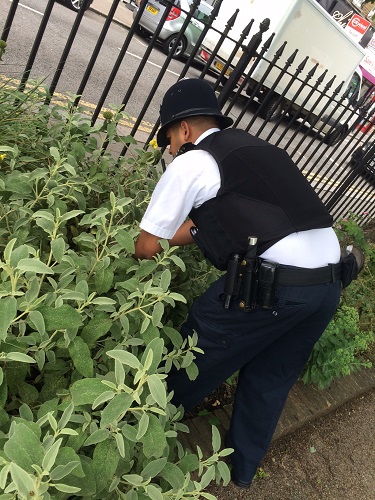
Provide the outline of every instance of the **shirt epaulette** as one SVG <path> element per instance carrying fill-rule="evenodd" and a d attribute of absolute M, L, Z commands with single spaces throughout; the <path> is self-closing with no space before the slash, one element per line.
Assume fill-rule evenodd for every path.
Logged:
<path fill-rule="evenodd" d="M 179 148 L 179 149 L 176 155 L 177 156 L 178 156 L 192 150 L 196 147 L 194 143 L 189 142 L 184 144 Z"/>

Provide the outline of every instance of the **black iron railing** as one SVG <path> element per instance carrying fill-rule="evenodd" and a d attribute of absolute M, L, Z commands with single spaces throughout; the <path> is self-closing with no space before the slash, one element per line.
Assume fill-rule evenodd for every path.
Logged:
<path fill-rule="evenodd" d="M 375 217 L 375 179 L 366 171 L 364 161 L 352 168 L 350 160 L 355 150 L 362 145 L 375 139 L 372 124 L 372 103 L 367 95 L 354 103 L 342 82 L 336 81 L 336 76 L 325 71 L 319 73 L 318 63 L 310 64 L 308 55 L 288 47 L 288 39 L 274 52 L 274 56 L 268 60 L 267 53 L 274 40 L 274 33 L 268 34 L 268 19 L 257 25 L 252 19 L 239 35 L 235 37 L 233 29 L 238 15 L 237 11 L 228 19 L 222 32 L 217 31 L 215 20 L 219 14 L 222 0 L 218 0 L 195 45 L 176 78 L 184 78 L 199 59 L 201 67 L 198 77 L 208 79 L 213 85 L 224 113 L 234 117 L 234 127 L 242 128 L 263 139 L 287 150 L 292 158 L 330 210 L 336 220 L 347 215 L 350 211 L 360 214 L 368 212 L 367 219 Z M 200 0 L 193 0 L 187 12 L 172 51 L 166 56 L 139 108 L 129 134 L 135 136 L 146 117 L 158 90 L 165 85 L 163 79 L 172 61 L 175 52 L 200 4 Z M 139 30 L 139 22 L 148 2 L 143 0 L 132 24 L 128 27 L 117 58 L 94 106 L 92 124 L 99 119 L 120 68 L 124 63 L 130 43 Z M 113 25 L 116 9 L 125 7 L 120 0 L 114 0 L 101 30 L 92 46 L 92 52 L 82 73 L 77 89 L 69 89 L 70 93 L 76 94 L 75 107 L 79 103 Z M 173 4 L 173 0 L 165 0 L 167 5 L 160 22 L 145 48 L 142 56 L 122 96 L 118 95 L 118 106 L 126 111 L 132 98 L 139 92 L 138 84 L 145 75 L 145 68 Z M 55 70 L 49 88 L 48 104 L 59 87 L 60 76 L 67 71 L 65 63 L 81 27 L 86 5 L 91 0 L 86 0 L 83 8 L 77 13 L 61 55 L 54 63 Z M 19 80 L 19 90 L 24 91 L 55 6 L 55 0 L 48 0 L 25 66 Z M 19 0 L 13 0 L 9 5 L 2 31 L 2 39 L 8 40 L 20 9 Z M 204 58 L 199 58 L 208 32 L 217 32 L 217 42 L 213 50 L 206 52 Z M 228 39 L 232 42 L 232 50 L 226 59 L 214 66 L 215 61 L 220 60 L 220 49 Z M 160 122 L 154 119 L 145 146 L 156 134 Z M 0 66 L 0 72 L 6 75 L 6 66 Z M 261 64 L 262 74 L 255 77 Z M 126 154 L 126 148 L 120 154 Z"/>

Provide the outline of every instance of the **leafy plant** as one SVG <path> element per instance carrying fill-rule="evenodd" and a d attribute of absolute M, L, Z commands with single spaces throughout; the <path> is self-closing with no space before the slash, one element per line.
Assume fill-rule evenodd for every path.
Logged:
<path fill-rule="evenodd" d="M 351 244 L 360 248 L 366 253 L 371 253 L 370 247 L 366 240 L 363 228 L 360 224 L 367 213 L 365 212 L 362 216 L 352 213 L 350 213 L 348 217 L 343 218 L 336 223 L 334 227 L 337 236 L 339 240 L 342 247 L 343 248 Z"/>
<path fill-rule="evenodd" d="M 5 41 L 0 39 L 0 62 L 2 59 L 2 57 L 5 51 L 7 45 Z"/>
<path fill-rule="evenodd" d="M 374 281 L 375 259 L 374 244 L 366 241 L 363 228 L 359 225 L 366 214 L 361 217 L 351 213 L 347 218 L 342 219 L 334 226 L 342 248 L 352 244 L 362 249 L 366 256 L 365 265 L 357 280 L 353 281 L 343 292 L 339 309 L 326 330 L 315 346 L 302 375 L 302 380 L 306 383 L 315 383 L 321 388 L 327 387 L 334 379 L 351 373 L 361 368 L 370 367 L 371 363 L 363 355 L 374 341 L 375 305 L 372 300 L 367 300 L 374 294 Z"/>
<path fill-rule="evenodd" d="M 159 175 L 157 164 L 160 154 L 158 150 L 148 152 L 138 148 L 133 138 L 119 136 L 116 124 L 122 114 L 113 109 L 105 114 L 104 123 L 92 126 L 85 109 L 76 109 L 70 104 L 45 107 L 45 92 L 36 85 L 24 97 L 5 84 L 0 90 L 0 113 L 7 121 L 0 123 L 0 273 L 0 432 L 2 444 L 0 451 L 0 487 L 4 498 L 63 499 L 73 498 L 108 499 L 214 498 L 203 490 L 213 480 L 229 482 L 229 469 L 221 459 L 231 451 L 221 449 L 220 436 L 215 426 L 212 431 L 213 456 L 204 459 L 199 447 L 196 454 L 184 449 L 179 441 L 179 434 L 188 430 L 181 420 L 183 412 L 171 404 L 165 380 L 173 365 L 185 369 L 191 378 L 197 377 L 195 358 L 197 335 L 183 341 L 178 329 L 189 304 L 215 275 L 207 263 L 189 265 L 195 258 L 162 240 L 163 251 L 151 261 L 138 261 L 133 258 L 134 241 L 139 231 L 138 224 Z M 119 159 L 111 155 L 110 145 L 116 142 L 127 145 L 130 154 Z M 31 138 L 29 149 L 23 135 Z"/>
<path fill-rule="evenodd" d="M 359 325 L 361 329 L 365 331 L 374 332 L 375 328 L 375 303 L 368 297 L 372 297 L 374 292 L 375 256 L 375 242 L 365 237 L 365 231 L 366 225 L 359 225 L 363 224 L 363 220 L 367 215 L 366 211 L 363 215 L 350 214 L 347 218 L 343 219 L 337 223 L 335 228 L 342 246 L 343 247 L 352 244 L 362 249 L 365 255 L 365 264 L 357 280 L 353 281 L 348 288 L 343 291 L 342 303 L 355 308 L 358 312 L 359 316 Z"/>
<path fill-rule="evenodd" d="M 373 340 L 373 334 L 370 332 L 363 332 L 358 328 L 359 318 L 358 312 L 352 307 L 342 305 L 315 346 L 301 379 L 306 383 L 314 383 L 320 388 L 325 388 L 336 378 L 347 375 L 364 367 L 370 367 L 372 363 L 360 356 L 368 347 Z"/>

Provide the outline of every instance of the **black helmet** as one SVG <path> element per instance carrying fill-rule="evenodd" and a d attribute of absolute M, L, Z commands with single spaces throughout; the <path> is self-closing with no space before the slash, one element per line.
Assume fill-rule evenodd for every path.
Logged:
<path fill-rule="evenodd" d="M 209 83 L 201 79 L 182 79 L 172 86 L 166 93 L 163 99 L 160 109 L 160 115 L 161 127 L 157 134 L 157 142 L 159 146 L 164 147 L 168 145 L 169 141 L 166 135 L 167 129 L 174 123 L 185 118 L 193 116 L 211 116 L 216 118 L 221 129 L 226 128 L 233 124 L 233 120 L 229 117 L 222 114 L 215 93 Z"/>

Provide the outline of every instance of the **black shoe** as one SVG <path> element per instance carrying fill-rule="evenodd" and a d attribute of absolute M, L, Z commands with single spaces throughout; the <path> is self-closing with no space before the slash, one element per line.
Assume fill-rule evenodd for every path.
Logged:
<path fill-rule="evenodd" d="M 237 478 L 234 472 L 232 470 L 231 476 L 231 480 L 237 487 L 245 489 L 249 488 L 251 484 L 251 480 L 250 482 L 246 482 L 241 480 Z"/>

